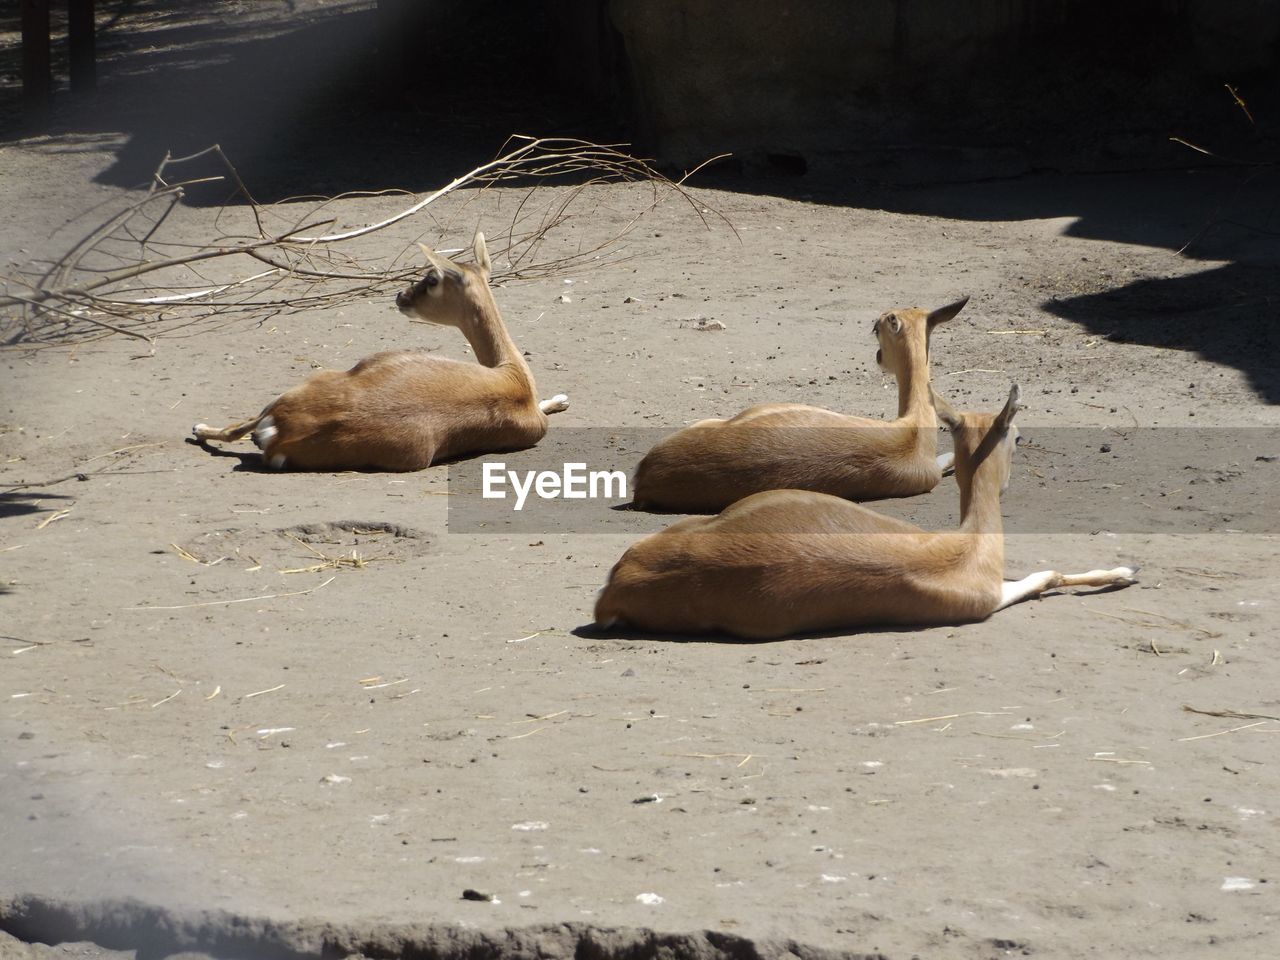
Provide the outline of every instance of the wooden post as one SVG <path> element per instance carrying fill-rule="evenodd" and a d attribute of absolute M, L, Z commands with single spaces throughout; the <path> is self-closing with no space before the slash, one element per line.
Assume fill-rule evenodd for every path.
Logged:
<path fill-rule="evenodd" d="M 96 91 L 96 66 L 94 0 L 68 0 L 69 26 L 70 85 L 72 93 L 78 96 Z"/>
<path fill-rule="evenodd" d="M 21 0 L 23 110 L 24 118 L 33 122 L 42 121 L 48 114 L 52 90 L 50 60 L 50 21 L 49 0 Z"/>

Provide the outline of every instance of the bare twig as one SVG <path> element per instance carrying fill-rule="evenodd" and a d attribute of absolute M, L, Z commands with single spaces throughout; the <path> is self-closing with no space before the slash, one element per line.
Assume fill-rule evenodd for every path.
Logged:
<path fill-rule="evenodd" d="M 94 473 L 86 472 L 79 472 L 60 477 L 47 480 L 13 484 L 0 484 L 0 488 L 3 488 L 5 492 L 12 492 L 29 488 L 50 486 L 74 479 L 85 481 Z"/>
<path fill-rule="evenodd" d="M 1178 742 L 1187 742 L 1217 737 L 1247 729 L 1255 728 L 1269 722 L 1268 720 L 1258 720 L 1258 721 L 1211 733 L 1193 736 L 1178 738 Z"/>
<path fill-rule="evenodd" d="M 337 577 L 330 577 L 318 585 L 304 590 L 287 593 L 271 594 L 237 599 L 208 601 L 188 604 L 165 606 L 136 606 L 123 608 L 129 610 L 141 610 L 164 611 L 187 609 L 210 606 L 228 605 L 256 601 L 300 596 L 314 592 L 326 586 Z"/>
<path fill-rule="evenodd" d="M 1228 91 L 1236 105 L 1241 109 L 1252 127 L 1256 125 L 1254 119 L 1245 102 L 1240 96 L 1235 88 L 1230 84 L 1224 84 L 1225 89 Z"/>
<path fill-rule="evenodd" d="M 338 221 L 329 208 L 351 198 L 392 195 L 399 191 L 358 192 L 299 203 L 259 204 L 232 163 L 217 144 L 187 157 L 164 156 L 145 195 L 95 226 L 41 273 L 0 277 L 0 310 L 16 307 L 18 323 L 1 332 L 9 342 L 78 343 L 117 333 L 154 343 L 155 337 L 200 324 L 223 324 L 252 315 L 339 305 L 390 293 L 417 273 L 399 261 L 410 244 L 400 245 L 392 259 L 372 260 L 351 243 L 415 218 L 445 197 L 465 190 L 462 209 L 494 187 L 526 187 L 506 227 L 492 233 L 506 242 L 489 245 L 496 264 L 493 282 L 549 277 L 626 259 L 617 246 L 644 216 L 671 196 L 683 200 L 705 225 L 709 214 L 732 227 L 723 216 L 692 195 L 684 184 L 700 167 L 673 181 L 619 147 L 572 139 L 519 136 L 510 138 L 499 156 L 430 193 L 415 196 L 404 208 L 373 223 L 349 229 L 332 229 Z M 573 222 L 591 187 L 607 183 L 647 184 L 648 196 L 598 241 L 558 255 L 541 256 L 549 238 Z M 180 237 L 192 233 L 179 223 L 182 199 L 190 186 L 226 182 L 232 191 L 213 219 L 212 235 L 194 244 Z M 174 180 L 170 171 L 212 157 L 224 168 L 220 175 Z M 232 213 L 247 208 L 253 224 L 231 227 Z M 545 192 L 548 186 L 567 186 L 569 190 Z"/>
<path fill-rule="evenodd" d="M 1243 719 L 1254 719 L 1280 721 L 1280 716 L 1237 711 L 1228 709 L 1222 710 L 1202 710 L 1184 704 L 1182 709 L 1187 712 L 1222 718 Z"/>

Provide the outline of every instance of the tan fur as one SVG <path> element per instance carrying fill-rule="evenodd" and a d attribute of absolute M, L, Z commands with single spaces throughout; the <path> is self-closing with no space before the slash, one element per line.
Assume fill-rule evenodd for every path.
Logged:
<path fill-rule="evenodd" d="M 296 469 L 329 470 L 364 468 L 406 472 L 466 454 L 526 448 L 537 443 L 547 431 L 547 412 L 564 409 L 563 397 L 540 407 L 530 369 L 507 332 L 488 286 L 491 266 L 483 235 L 477 232 L 473 245 L 476 264 L 458 265 L 423 246 L 428 266 L 423 278 L 395 298 L 401 313 L 437 324 L 459 328 L 471 345 L 478 364 L 467 363 L 410 351 L 388 351 L 366 357 L 348 371 L 322 371 L 276 398 L 255 419 L 218 430 L 199 423 L 192 431 L 197 438 L 230 441 L 253 432 L 268 466 Z"/>
<path fill-rule="evenodd" d="M 887 423 L 800 404 L 780 403 L 756 405 L 728 420 L 706 419 L 663 439 L 646 454 L 636 470 L 633 501 L 641 509 L 696 513 L 716 512 L 746 496 L 763 490 L 791 488 L 818 491 L 853 500 L 911 496 L 931 490 L 943 476 L 936 459 L 936 418 L 929 400 L 929 338 L 933 327 L 956 316 L 968 298 L 931 312 L 913 308 L 890 311 L 877 318 L 872 330 L 878 341 L 877 361 L 897 379 L 899 394 L 898 418 Z"/>
<path fill-rule="evenodd" d="M 595 607 L 595 621 L 601 627 L 623 624 L 645 630 L 679 633 L 725 633 L 758 640 L 872 624 L 949 624 L 982 620 L 1004 605 L 1062 584 L 1103 585 L 1132 582 L 1133 571 L 1126 568 L 1065 577 L 1047 571 L 1024 593 L 1009 590 L 1003 582 L 1003 542 L 999 496 L 1008 481 L 1017 429 L 1011 424 L 1017 408 L 1017 387 L 1001 414 L 958 414 L 937 397 L 938 411 L 953 432 L 962 519 L 957 531 L 929 532 L 834 496 L 810 491 L 780 490 L 761 492 L 737 502 L 715 517 L 690 517 L 633 545 L 614 567 Z"/>

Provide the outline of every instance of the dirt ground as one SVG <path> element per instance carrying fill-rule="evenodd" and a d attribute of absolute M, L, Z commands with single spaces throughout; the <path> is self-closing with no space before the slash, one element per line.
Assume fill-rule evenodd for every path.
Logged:
<path fill-rule="evenodd" d="M 192 422 L 241 419 L 319 366 L 344 368 L 375 350 L 402 346 L 467 357 L 457 333 L 407 324 L 388 299 L 161 338 L 153 357 L 123 337 L 65 349 L 10 345 L 0 352 L 0 485 L 93 475 L 0 494 L 0 957 L 79 957 L 522 956 L 1232 957 L 1263 956 L 1280 920 L 1280 792 L 1275 495 L 1278 461 L 1275 241 L 1241 223 L 1273 229 L 1274 187 L 1226 171 L 1037 176 L 988 183 L 883 187 L 730 180 L 697 192 L 736 232 L 668 203 L 629 238 L 627 262 L 501 287 L 495 296 L 545 395 L 566 391 L 572 406 L 550 428 L 668 429 L 764 401 L 801 401 L 875 417 L 894 411 L 894 391 L 875 366 L 870 321 L 888 307 L 972 301 L 934 340 L 934 381 L 959 407 L 994 409 L 1016 380 L 1028 403 L 1007 512 L 1010 524 L 1060 497 L 1113 499 L 1095 528 L 1079 529 L 1060 516 L 1006 537 L 1007 575 L 1140 564 L 1141 584 L 1116 593 L 1051 595 L 970 626 L 747 643 L 591 636 L 582 630 L 610 566 L 651 520 L 622 512 L 602 531 L 465 534 L 447 527 L 448 467 L 408 475 L 264 473 L 184 442 Z M 126 141 L 69 132 L 0 143 L 0 263 L 6 270 L 64 250 L 85 226 L 74 214 L 131 195 L 110 176 Z M 632 187 L 598 187 L 565 244 L 603 236 Z M 1125 452 L 1136 433 L 1195 427 L 1202 446 L 1177 447 L 1158 465 Z M 883 506 L 900 516 L 954 523 L 957 491 L 949 478 L 927 497 Z M 470 206 L 454 241 L 501 222 L 515 191 Z M 342 206 L 344 222 L 368 222 L 402 202 L 375 197 Z M 198 242 L 213 211 L 190 210 L 176 224 Z M 319 562 L 355 550 L 371 561 L 360 567 Z M 406 246 L 421 225 L 378 240 Z M 541 463 L 530 451 L 505 457 L 513 466 Z M 317 189 L 296 169 L 293 193 Z"/>

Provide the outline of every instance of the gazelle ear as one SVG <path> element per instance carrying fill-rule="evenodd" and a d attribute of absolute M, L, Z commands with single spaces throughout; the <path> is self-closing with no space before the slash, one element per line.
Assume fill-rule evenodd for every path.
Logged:
<path fill-rule="evenodd" d="M 481 231 L 477 230 L 473 242 L 473 252 L 476 265 L 480 270 L 486 283 L 490 278 L 492 266 L 484 235 Z"/>
<path fill-rule="evenodd" d="M 962 422 L 961 414 L 953 408 L 951 404 L 933 390 L 930 384 L 930 395 L 933 406 L 938 417 L 949 429 L 953 431 L 959 428 Z"/>
<path fill-rule="evenodd" d="M 1022 407 L 1020 402 L 1021 394 L 1019 385 L 1015 383 L 1011 387 L 1007 403 L 996 419 L 996 424 L 1003 430 L 1007 430 L 1011 425 L 1016 414 Z"/>
<path fill-rule="evenodd" d="M 419 242 L 418 245 L 426 260 L 428 265 L 434 266 L 442 272 L 448 269 L 452 266 L 445 258 L 438 254 L 431 248 L 423 243 Z"/>
<path fill-rule="evenodd" d="M 455 281 L 465 284 L 466 274 L 454 263 L 448 258 L 436 252 L 426 245 L 420 242 L 418 244 L 427 261 L 428 265 L 433 266 L 439 271 L 442 276 L 446 276 Z"/>
<path fill-rule="evenodd" d="M 931 331 L 936 325 L 953 319 L 963 308 L 967 303 L 970 297 L 966 296 L 959 301 L 932 311 L 927 317 L 927 329 Z"/>

